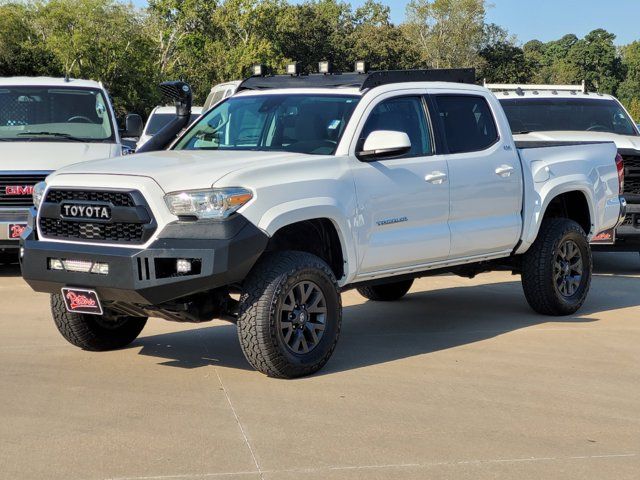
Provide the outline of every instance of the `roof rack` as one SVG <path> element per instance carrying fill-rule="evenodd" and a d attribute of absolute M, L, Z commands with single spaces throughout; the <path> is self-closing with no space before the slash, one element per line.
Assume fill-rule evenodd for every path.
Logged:
<path fill-rule="evenodd" d="M 537 92 L 542 91 L 583 93 L 587 93 L 586 82 L 583 80 L 581 85 L 554 85 L 532 84 L 488 84 L 485 79 L 484 84 L 485 87 L 493 91 L 497 91 L 508 92 L 512 91 L 520 95 L 527 91 Z"/>
<path fill-rule="evenodd" d="M 246 79 L 239 85 L 238 90 L 253 90 L 291 88 L 320 88 L 355 87 L 364 90 L 387 84 L 413 82 L 447 82 L 471 84 L 475 84 L 476 80 L 475 68 L 467 69 L 444 69 L 375 71 L 367 73 L 342 73 L 322 74 L 253 76 Z"/>

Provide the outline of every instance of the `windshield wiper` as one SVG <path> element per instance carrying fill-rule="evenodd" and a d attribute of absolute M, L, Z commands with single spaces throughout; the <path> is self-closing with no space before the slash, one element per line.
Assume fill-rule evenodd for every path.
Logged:
<path fill-rule="evenodd" d="M 68 134 L 59 132 L 53 132 L 42 131 L 38 132 L 23 132 L 16 134 L 19 136 L 50 136 L 67 139 L 73 141 L 86 142 L 87 140 Z"/>
<path fill-rule="evenodd" d="M 532 133 L 532 131 L 528 130 L 525 130 L 521 131 L 516 131 L 512 132 L 512 135 L 522 135 Z"/>

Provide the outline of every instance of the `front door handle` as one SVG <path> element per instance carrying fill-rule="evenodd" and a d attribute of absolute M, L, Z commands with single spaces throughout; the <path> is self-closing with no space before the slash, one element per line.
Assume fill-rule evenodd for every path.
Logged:
<path fill-rule="evenodd" d="M 432 172 L 432 173 L 425 176 L 425 181 L 429 183 L 436 184 L 436 185 L 444 183 L 447 179 L 447 175 L 443 172 L 437 171 Z"/>
<path fill-rule="evenodd" d="M 495 169 L 495 173 L 499 176 L 505 178 L 510 177 L 514 170 L 513 166 L 507 165 L 501 165 Z"/>

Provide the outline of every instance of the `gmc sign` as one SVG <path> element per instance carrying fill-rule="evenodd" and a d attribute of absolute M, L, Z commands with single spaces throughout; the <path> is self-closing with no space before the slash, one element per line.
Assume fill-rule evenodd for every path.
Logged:
<path fill-rule="evenodd" d="M 31 185 L 9 185 L 5 187 L 5 194 L 13 196 L 23 196 L 32 195 L 34 187 Z"/>

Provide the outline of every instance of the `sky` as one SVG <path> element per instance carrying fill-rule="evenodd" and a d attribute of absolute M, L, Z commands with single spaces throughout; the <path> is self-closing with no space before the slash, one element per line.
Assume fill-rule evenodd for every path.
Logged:
<path fill-rule="evenodd" d="M 492 5 L 487 12 L 487 21 L 507 28 L 511 34 L 515 34 L 521 44 L 533 39 L 544 41 L 555 40 L 571 32 L 580 37 L 597 28 L 603 28 L 617 35 L 616 44 L 621 45 L 640 39 L 640 0 L 488 0 L 488 4 Z M 404 0 L 380 0 L 391 7 L 392 20 L 398 24 L 404 20 L 405 9 L 408 2 Z M 145 0 L 134 0 L 134 3 L 141 6 L 146 4 Z M 362 4 L 365 0 L 358 0 L 350 2 L 355 6 Z"/>

